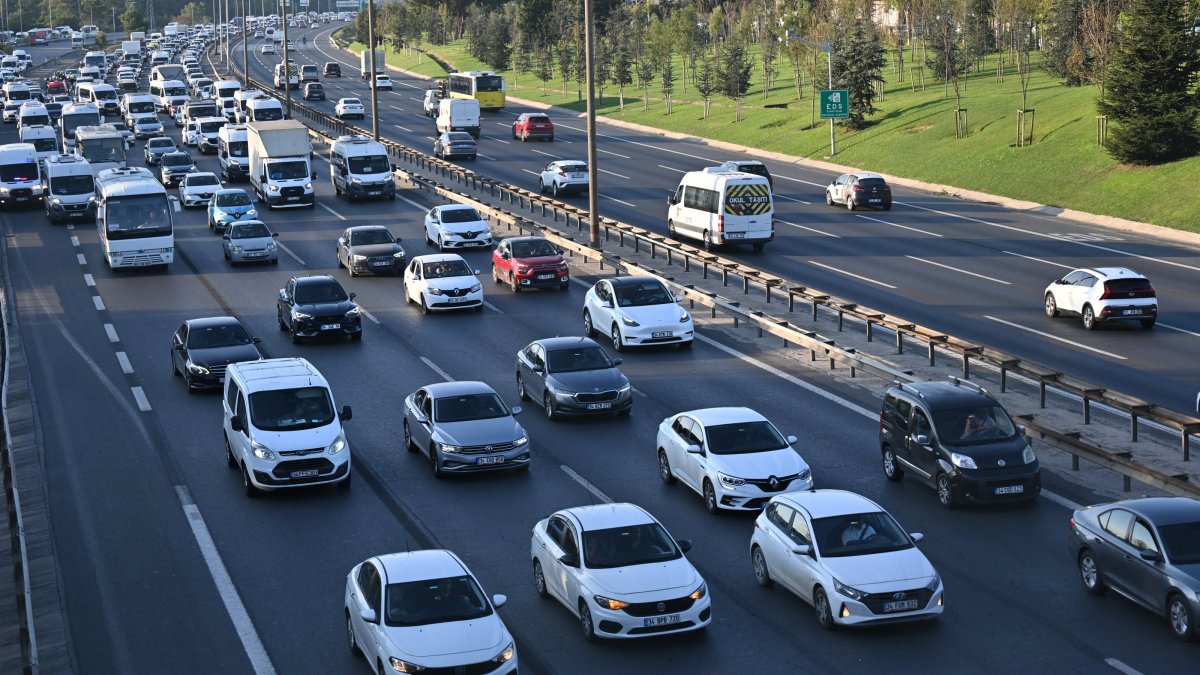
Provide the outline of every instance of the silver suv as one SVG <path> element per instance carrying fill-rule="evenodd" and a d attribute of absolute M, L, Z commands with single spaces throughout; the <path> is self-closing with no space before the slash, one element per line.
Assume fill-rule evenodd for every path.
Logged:
<path fill-rule="evenodd" d="M 1155 289 L 1146 277 L 1126 268 L 1116 267 L 1101 268 L 1077 269 L 1051 283 L 1046 289 L 1044 296 L 1044 312 L 1050 317 L 1068 314 L 1080 316 L 1085 329 L 1093 330 L 1098 322 L 1113 320 L 1138 320 L 1143 329 L 1152 329 L 1156 322 L 1158 308 Z"/>

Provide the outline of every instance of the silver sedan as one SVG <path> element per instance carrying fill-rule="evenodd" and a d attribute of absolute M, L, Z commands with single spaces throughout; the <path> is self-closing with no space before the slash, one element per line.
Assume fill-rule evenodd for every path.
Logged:
<path fill-rule="evenodd" d="M 425 453 L 429 457 L 434 477 L 442 478 L 449 474 L 508 469 L 527 470 L 532 455 L 526 431 L 513 417 L 521 411 L 520 407 L 509 408 L 490 386 L 482 382 L 456 381 L 431 384 L 419 389 L 405 399 L 403 428 L 405 445 L 409 451 Z"/>

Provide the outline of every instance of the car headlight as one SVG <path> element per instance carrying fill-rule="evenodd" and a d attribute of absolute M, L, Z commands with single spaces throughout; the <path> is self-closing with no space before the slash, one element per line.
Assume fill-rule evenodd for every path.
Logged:
<path fill-rule="evenodd" d="M 624 394 L 630 392 L 632 388 L 631 384 L 627 382 L 625 385 L 621 386 L 618 390 L 618 394 Z"/>
<path fill-rule="evenodd" d="M 444 443 L 439 443 L 439 448 L 441 452 L 448 453 L 460 453 L 463 447 Z"/>
<path fill-rule="evenodd" d="M 530 271 L 532 269 L 526 266 L 518 266 L 517 269 L 517 273 L 522 274 L 528 274 Z"/>
<path fill-rule="evenodd" d="M 426 667 L 404 661 L 395 657 L 389 657 L 389 662 L 394 672 L 403 673 L 412 673 L 424 671 Z"/>
<path fill-rule="evenodd" d="M 60 205 L 64 202 L 59 198 L 51 198 L 51 203 L 56 205 Z"/>
<path fill-rule="evenodd" d="M 1036 461 L 1036 456 L 1034 451 L 1031 446 L 1027 445 L 1023 452 L 1022 458 L 1025 464 L 1029 464 Z"/>
<path fill-rule="evenodd" d="M 195 364 L 188 364 L 188 369 L 192 374 L 206 375 L 210 373 L 208 369 L 202 366 Z"/>
<path fill-rule="evenodd" d="M 555 397 L 560 398 L 571 398 L 575 393 L 564 390 L 555 388 L 549 388 L 549 390 Z"/>
<path fill-rule="evenodd" d="M 858 600 L 865 596 L 865 593 L 855 588 L 843 584 L 835 578 L 833 580 L 835 590 L 842 595 L 854 600 Z"/>
<path fill-rule="evenodd" d="M 328 454 L 333 455 L 338 454 L 346 448 L 347 444 L 344 434 L 339 434 L 337 438 L 327 447 Z"/>
<path fill-rule="evenodd" d="M 951 453 L 951 461 L 954 466 L 966 469 L 978 469 L 977 465 L 973 459 L 969 456 L 958 453 Z"/>
<path fill-rule="evenodd" d="M 621 319 L 625 326 L 636 327 L 640 325 L 639 323 L 630 318 L 622 316 Z"/>
<path fill-rule="evenodd" d="M 723 472 L 718 472 L 718 477 L 721 483 L 728 487 L 738 487 L 743 485 L 747 482 L 743 479 L 722 473 Z"/>
<path fill-rule="evenodd" d="M 469 292 L 473 293 L 481 291 L 483 285 L 479 284 L 474 284 L 469 290 Z"/>
<path fill-rule="evenodd" d="M 256 210 L 255 209 L 251 209 L 242 214 L 251 217 L 255 217 L 258 215 Z"/>
<path fill-rule="evenodd" d="M 703 598 L 707 595 L 707 591 L 706 584 L 702 582 L 689 596 L 692 600 L 698 600 Z"/>
<path fill-rule="evenodd" d="M 292 319 L 297 320 L 311 319 L 312 315 L 302 312 L 296 310 L 292 310 Z"/>
<path fill-rule="evenodd" d="M 940 576 L 935 573 L 932 578 L 929 584 L 925 587 L 932 592 L 936 592 L 937 589 L 941 583 Z"/>
<path fill-rule="evenodd" d="M 568 263 L 565 261 L 558 263 L 558 267 L 560 271 L 567 271 L 568 269 Z"/>
<path fill-rule="evenodd" d="M 812 477 L 812 473 L 810 468 L 806 468 L 798 474 L 798 479 L 801 481 L 809 481 Z"/>
<path fill-rule="evenodd" d="M 243 247 L 240 245 L 234 245 L 231 250 L 235 253 L 243 253 L 244 251 Z"/>
<path fill-rule="evenodd" d="M 406 253 L 402 251 L 393 254 L 393 257 L 397 259 L 401 259 L 402 260 L 406 258 Z"/>
<path fill-rule="evenodd" d="M 257 457 L 264 460 L 274 460 L 276 455 L 266 446 L 254 440 L 251 447 L 253 454 Z"/>
<path fill-rule="evenodd" d="M 443 295 L 443 291 L 441 289 L 430 287 L 426 289 L 430 295 L 439 296 Z"/>
<path fill-rule="evenodd" d="M 346 317 L 351 318 L 357 317 L 360 315 L 361 311 L 359 307 L 354 307 L 346 312 L 345 315 Z"/>
<path fill-rule="evenodd" d="M 514 643 L 510 642 L 499 654 L 491 659 L 492 662 L 497 663 L 504 663 L 512 659 L 515 654 L 515 648 Z"/>
<path fill-rule="evenodd" d="M 360 184 L 363 182 L 360 178 L 356 177 L 352 177 L 352 183 L 356 184 Z"/>
<path fill-rule="evenodd" d="M 6 187 L 0 187 L 0 194 L 8 194 L 10 190 Z"/>
<path fill-rule="evenodd" d="M 305 184 L 305 190 L 312 190 L 312 183 L 310 182 Z"/>
<path fill-rule="evenodd" d="M 623 609 L 629 606 L 629 603 L 614 599 L 598 595 L 594 595 L 593 599 L 600 607 L 615 611 Z"/>
<path fill-rule="evenodd" d="M 358 263 L 363 263 L 367 262 L 367 256 L 359 255 L 352 255 L 352 261 Z"/>
<path fill-rule="evenodd" d="M 529 440 L 527 435 L 523 435 L 523 436 L 515 440 L 514 443 L 515 446 L 519 446 L 527 444 Z"/>
<path fill-rule="evenodd" d="M 36 195 L 41 194 L 42 192 L 42 188 L 40 185 L 36 185 L 32 187 L 32 193 Z"/>
<path fill-rule="evenodd" d="M 278 247 L 276 243 L 272 241 L 273 242 L 268 242 L 265 248 L 267 251 L 272 252 L 276 251 Z"/>
<path fill-rule="evenodd" d="M 278 192 L 280 188 L 276 185 L 270 184 L 272 185 L 268 185 L 268 190 L 271 192 Z"/>
<path fill-rule="evenodd" d="M 679 323 L 686 323 L 690 321 L 690 314 L 686 311 L 681 311 L 679 319 Z"/>

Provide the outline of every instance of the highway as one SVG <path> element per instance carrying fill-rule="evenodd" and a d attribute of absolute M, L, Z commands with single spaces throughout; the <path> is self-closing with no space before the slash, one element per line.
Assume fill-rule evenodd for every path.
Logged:
<path fill-rule="evenodd" d="M 535 338 L 576 334 L 587 271 L 569 293 L 511 293 L 487 283 L 484 313 L 425 316 L 403 302 L 398 278 L 351 278 L 334 266 L 334 239 L 347 225 L 387 223 L 412 255 L 428 252 L 419 230 L 424 202 L 407 190 L 394 202 L 349 203 L 333 196 L 326 163 L 318 162 L 318 207 L 263 214 L 286 248 L 278 266 L 230 268 L 200 209 L 177 215 L 176 261 L 167 272 L 113 274 L 105 266 L 92 227 L 48 226 L 39 211 L 2 213 L 9 284 L 29 357 L 75 662 L 79 673 L 367 673 L 367 665 L 345 646 L 341 604 L 345 572 L 368 555 L 435 546 L 453 549 L 472 567 L 487 592 L 510 597 L 501 613 L 518 641 L 523 673 L 716 673 L 751 669 L 760 673 L 909 671 L 978 672 L 1192 672 L 1196 649 L 1171 639 L 1164 621 L 1117 598 L 1086 595 L 1065 552 L 1068 510 L 1048 500 L 1016 509 L 943 511 L 931 491 L 912 482 L 888 484 L 877 465 L 878 399 L 806 372 L 810 390 L 778 375 L 791 367 L 769 350 L 745 345 L 699 326 L 701 338 L 693 351 L 652 350 L 627 353 L 622 368 L 639 392 L 632 417 L 551 423 L 533 407 L 519 417 L 532 439 L 536 463 L 528 475 L 482 475 L 437 482 L 425 460 L 402 450 L 398 412 L 405 394 L 441 378 L 484 380 L 517 406 L 513 381 L 515 352 Z M 879 501 L 908 529 L 927 534 L 920 546 L 943 576 L 949 604 L 939 623 L 824 633 L 805 604 L 781 591 L 757 588 L 747 559 L 752 517 L 706 514 L 699 498 L 682 487 L 660 484 L 653 447 L 658 421 L 683 409 L 748 404 L 795 436 L 819 487 L 852 489 Z M 219 397 L 188 394 L 168 369 L 169 335 L 185 317 L 235 314 L 259 337 L 268 356 L 305 356 L 330 379 L 339 402 L 355 408 L 347 428 L 356 474 L 352 489 L 303 489 L 249 501 L 222 456 Z M 657 516 L 676 537 L 694 540 L 690 558 L 709 582 L 715 621 L 704 636 L 670 636 L 620 644 L 586 644 L 566 609 L 536 597 L 530 576 L 529 535 L 534 523 L 558 508 L 607 500 L 636 502 Z M 981 241 L 953 233 L 956 221 L 895 212 L 869 215 L 942 234 L 934 248 L 907 230 L 886 230 L 854 217 L 855 237 L 845 233 L 847 213 L 786 206 L 781 217 L 840 237 L 786 232 L 755 264 L 778 262 L 831 290 L 878 306 L 890 297 L 915 321 L 950 306 L 946 281 L 928 272 L 887 293 L 813 269 L 807 259 L 883 278 L 920 269 L 874 248 L 888 243 L 927 256 L 1003 246 L 1032 254 L 1042 238 L 973 227 Z M 364 341 L 292 345 L 274 323 L 275 291 L 296 274 L 334 274 L 368 311 Z M 1045 331 L 1091 341 L 1153 340 L 1158 349 L 1098 374 L 1133 373 L 1189 334 L 1105 331 L 1093 337 L 1064 322 Z M 604 167 L 625 175 L 653 161 L 683 168 L 684 160 L 647 145 L 605 139 L 602 148 L 631 157 Z M 515 152 L 561 152 L 561 145 L 505 146 L 491 132 L 480 149 L 513 177 L 530 163 Z M 604 193 L 646 207 L 668 189 L 664 174 Z M 389 122 L 427 131 L 430 123 L 413 116 L 412 90 L 402 86 L 389 103 Z M 995 209 L 901 192 L 899 200 L 941 210 L 969 208 L 982 219 L 999 220 Z M 1094 499 L 1054 476 L 1045 477 L 1047 490 L 1084 504 Z M 1037 256 L 1083 256 L 1077 244 L 1055 241 Z M 923 277 L 933 309 L 903 298 Z M 1047 271 L 1012 258 L 1008 278 Z M 486 278 L 489 253 L 465 256 Z M 807 186 L 783 195 L 812 202 L 817 189 Z M 1173 276 L 1150 271 L 1164 296 Z M 1039 298 L 1033 294 L 1027 323 L 1038 324 Z M 198 155 L 199 169 L 216 171 L 216 159 Z M 582 156 L 582 143 L 567 133 L 571 154 Z M 1047 361 L 1062 351 L 1052 340 L 1044 346 Z M 610 215 L 633 221 L 636 207 Z M 772 165 L 781 177 L 806 175 Z M 1018 293 L 989 292 L 996 303 Z M 6 125 L 0 141 L 16 140 Z"/>

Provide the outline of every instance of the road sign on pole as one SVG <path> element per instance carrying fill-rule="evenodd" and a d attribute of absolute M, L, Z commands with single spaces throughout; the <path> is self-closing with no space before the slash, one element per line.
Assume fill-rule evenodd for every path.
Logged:
<path fill-rule="evenodd" d="M 842 89 L 838 90 L 822 90 L 820 93 L 819 103 L 820 119 L 845 119 L 849 117 L 849 109 L 848 90 Z"/>

